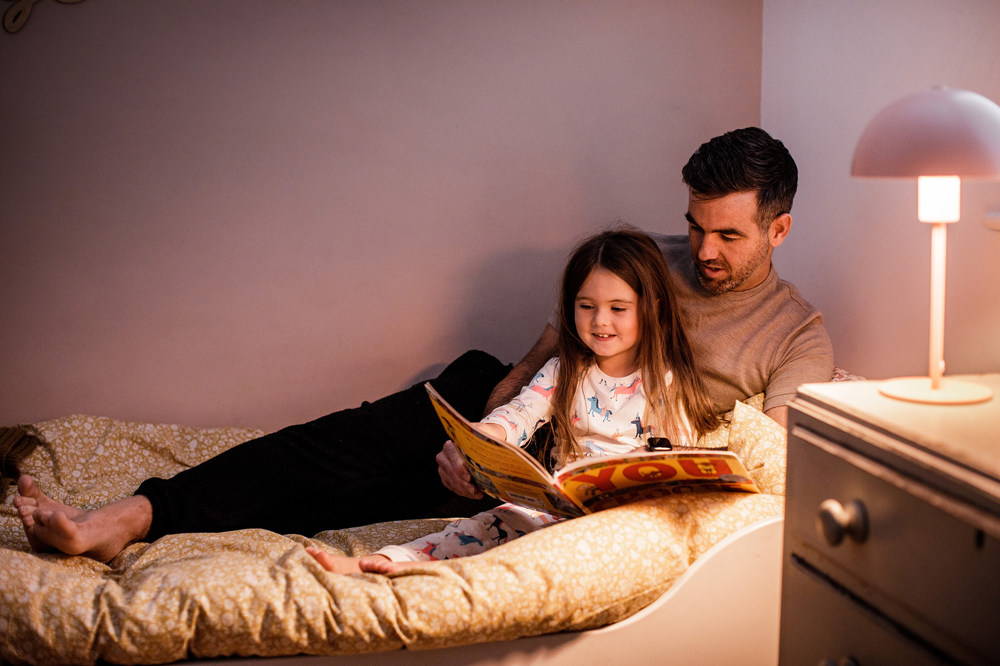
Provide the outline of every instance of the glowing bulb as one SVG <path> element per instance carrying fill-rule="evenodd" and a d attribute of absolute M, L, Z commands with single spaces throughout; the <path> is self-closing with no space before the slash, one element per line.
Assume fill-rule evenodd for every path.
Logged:
<path fill-rule="evenodd" d="M 960 221 L 960 178 L 956 176 L 920 176 L 918 180 L 918 219 L 923 222 L 940 223 L 950 223 Z"/>

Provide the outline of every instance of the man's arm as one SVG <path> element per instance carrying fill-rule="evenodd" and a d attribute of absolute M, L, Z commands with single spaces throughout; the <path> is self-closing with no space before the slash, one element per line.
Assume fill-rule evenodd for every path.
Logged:
<path fill-rule="evenodd" d="M 787 428 L 788 413 L 789 409 L 787 405 L 783 405 L 769 409 L 764 412 L 767 416 L 774 420 L 782 426 Z"/>
<path fill-rule="evenodd" d="M 533 379 L 535 375 L 548 360 L 556 355 L 558 338 L 557 330 L 547 323 L 541 335 L 533 347 L 494 388 L 487 402 L 484 414 L 488 414 L 497 407 L 508 403 Z"/>
<path fill-rule="evenodd" d="M 788 403 L 796 396 L 798 386 L 805 383 L 826 382 L 832 379 L 834 367 L 832 344 L 823 324 L 822 317 L 818 316 L 809 322 L 789 340 L 783 353 L 783 359 L 778 368 L 771 372 L 765 391 L 764 413 L 787 429 L 788 411 Z"/>

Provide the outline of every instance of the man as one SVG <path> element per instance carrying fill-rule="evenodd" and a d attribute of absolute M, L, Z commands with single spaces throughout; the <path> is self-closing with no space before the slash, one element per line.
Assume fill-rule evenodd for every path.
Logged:
<path fill-rule="evenodd" d="M 829 381 L 833 370 L 832 347 L 818 311 L 806 302 L 792 284 L 780 280 L 771 264 L 772 253 L 786 238 L 792 226 L 791 207 L 797 187 L 797 167 L 784 145 L 759 128 L 746 128 L 717 137 L 702 145 L 681 171 L 689 192 L 687 237 L 657 236 L 670 269 L 692 351 L 703 371 L 702 378 L 720 413 L 731 410 L 735 401 L 764 392 L 764 412 L 784 426 L 787 421 L 787 404 L 801 383 Z M 489 401 L 501 405 L 509 388 L 527 383 L 543 362 L 556 353 L 556 331 L 549 323 L 531 352 L 515 368 Z M 467 497 L 481 497 L 450 441 L 437 456 L 442 483 L 458 494 Z"/>
<path fill-rule="evenodd" d="M 435 482 L 434 456 L 445 437 L 420 383 L 405 391 L 247 442 L 169 479 L 146 479 L 133 496 L 88 512 L 48 499 L 28 476 L 20 478 L 16 503 L 31 545 L 109 561 L 129 543 L 178 532 L 217 531 L 254 527 L 307 534 L 369 522 L 434 515 L 472 515 L 484 506 L 468 502 L 443 507 L 451 491 L 467 498 L 480 498 L 450 442 L 435 457 L 442 485 Z M 716 137 L 698 149 L 681 172 L 689 188 L 688 239 L 661 236 L 694 354 L 704 368 L 705 385 L 720 411 L 729 411 L 735 401 L 764 391 L 766 413 L 783 424 L 788 402 L 799 383 L 831 379 L 832 350 L 819 313 L 801 298 L 793 286 L 778 279 L 770 257 L 791 229 L 790 209 L 798 181 L 795 164 L 785 147 L 761 129 L 747 128 Z M 477 419 L 485 402 L 488 408 L 508 401 L 554 353 L 556 333 L 548 324 L 531 352 L 511 370 L 482 352 L 470 352 L 453 363 L 433 382 L 440 393 L 468 417 Z"/>

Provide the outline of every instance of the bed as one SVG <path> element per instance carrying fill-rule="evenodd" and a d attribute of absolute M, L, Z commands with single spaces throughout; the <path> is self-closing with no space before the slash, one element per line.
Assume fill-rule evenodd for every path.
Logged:
<path fill-rule="evenodd" d="M 180 534 L 130 546 L 107 565 L 80 557 L 30 552 L 9 494 L 0 509 L 0 661 L 31 664 L 156 663 L 220 658 L 281 657 L 301 662 L 384 663 L 576 664 L 628 660 L 634 663 L 776 663 L 785 449 L 784 431 L 759 411 L 760 396 L 736 405 L 723 427 L 701 439 L 701 446 L 726 446 L 740 455 L 763 494 L 697 493 L 641 502 L 554 525 L 474 557 L 448 561 L 391 575 L 334 575 L 323 570 L 303 551 L 307 544 L 355 556 L 440 529 L 444 520 L 399 521 L 305 536 L 250 530 L 213 534 Z M 89 509 L 127 495 L 148 475 L 171 475 L 262 432 L 237 428 L 205 429 L 134 423 L 79 414 L 26 427 L 41 443 L 21 465 L 52 497 Z"/>

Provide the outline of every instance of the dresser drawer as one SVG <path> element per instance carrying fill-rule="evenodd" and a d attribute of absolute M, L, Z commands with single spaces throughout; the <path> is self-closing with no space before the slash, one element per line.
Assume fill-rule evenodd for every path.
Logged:
<path fill-rule="evenodd" d="M 995 635 L 1000 609 L 1000 540 L 980 529 L 975 511 L 802 426 L 795 426 L 789 436 L 786 520 L 786 568 L 792 555 L 822 571 L 853 594 L 949 652 L 960 648 L 962 659 L 1000 661 L 1000 644 Z M 844 507 L 856 502 L 865 518 L 865 529 L 856 538 L 846 534 L 838 544 L 830 543 L 818 523 L 821 507 L 825 500 L 834 500 Z"/>
<path fill-rule="evenodd" d="M 783 567 L 782 622 L 780 645 L 780 666 L 853 663 L 861 666 L 905 664 L 911 666 L 937 665 L 954 661 L 951 657 L 920 643 L 920 638 L 906 635 L 905 630 L 797 560 L 786 560 Z"/>

